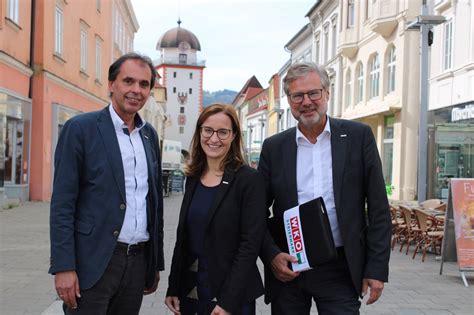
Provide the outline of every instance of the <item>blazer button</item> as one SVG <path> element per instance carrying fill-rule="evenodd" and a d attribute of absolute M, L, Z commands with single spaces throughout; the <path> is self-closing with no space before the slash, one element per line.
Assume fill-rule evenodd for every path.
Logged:
<path fill-rule="evenodd" d="M 126 205 L 122 203 L 121 205 L 120 203 L 120 208 L 121 210 L 125 210 L 126 209 Z"/>
<path fill-rule="evenodd" d="M 117 237 L 119 236 L 119 231 L 114 231 L 113 234 L 116 238 Z"/>

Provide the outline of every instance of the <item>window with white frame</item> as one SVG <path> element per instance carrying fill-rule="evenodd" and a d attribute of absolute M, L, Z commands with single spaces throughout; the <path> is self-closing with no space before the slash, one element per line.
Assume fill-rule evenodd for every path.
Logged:
<path fill-rule="evenodd" d="M 324 35 L 323 43 L 324 47 L 323 64 L 325 64 L 328 60 L 329 42 L 329 25 L 325 25 L 323 31 Z"/>
<path fill-rule="evenodd" d="M 102 70 L 102 64 L 101 60 L 102 54 L 102 39 L 98 36 L 96 36 L 95 41 L 95 80 L 99 82 L 101 82 Z"/>
<path fill-rule="evenodd" d="M 80 70 L 84 72 L 87 72 L 87 53 L 88 49 L 87 40 L 88 42 L 87 29 L 83 26 L 81 26 L 80 35 Z"/>
<path fill-rule="evenodd" d="M 452 39 L 453 30 L 452 32 L 453 24 L 452 20 L 448 20 L 444 25 L 443 54 L 443 70 L 446 70 L 451 69 L 452 65 L 452 43 L 453 37 Z"/>
<path fill-rule="evenodd" d="M 55 52 L 56 54 L 61 56 L 63 53 L 63 13 L 62 9 L 58 6 L 56 6 L 55 9 Z"/>
<path fill-rule="evenodd" d="M 9 19 L 17 24 L 19 24 L 19 0 L 8 0 L 8 17 Z"/>
<path fill-rule="evenodd" d="M 356 74 L 357 72 L 357 88 L 356 99 L 357 103 L 362 102 L 363 100 L 364 80 L 364 73 L 362 63 L 359 63 L 357 67 Z"/>
<path fill-rule="evenodd" d="M 331 55 L 333 58 L 336 54 L 337 38 L 337 19 L 335 16 L 332 21 L 331 28 L 332 26 L 332 31 L 331 38 L 332 36 L 331 49 Z"/>
<path fill-rule="evenodd" d="M 347 26 L 348 28 L 352 28 L 354 26 L 355 14 L 355 1 L 353 0 L 348 0 L 347 11 Z"/>
<path fill-rule="evenodd" d="M 369 62 L 370 68 L 370 80 L 369 93 L 369 97 L 372 98 L 379 96 L 379 92 L 380 70 L 380 66 L 379 57 L 377 53 L 373 55 L 373 56 L 370 63 Z"/>
<path fill-rule="evenodd" d="M 387 64 L 387 93 L 390 93 L 395 91 L 395 84 L 396 64 L 396 59 L 395 48 L 394 46 L 390 46 L 388 53 Z"/>
<path fill-rule="evenodd" d="M 320 35 L 318 32 L 315 37 L 315 62 L 319 64 L 320 58 Z"/>
<path fill-rule="evenodd" d="M 350 105 L 351 107 L 352 98 L 351 100 L 352 87 L 352 83 L 351 70 L 349 67 L 346 73 L 346 79 L 345 98 L 345 105 L 347 109 Z"/>

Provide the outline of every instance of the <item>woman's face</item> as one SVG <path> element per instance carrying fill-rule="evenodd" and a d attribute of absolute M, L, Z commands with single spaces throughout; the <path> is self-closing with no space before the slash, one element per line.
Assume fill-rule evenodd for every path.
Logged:
<path fill-rule="evenodd" d="M 230 148 L 235 135 L 232 130 L 232 123 L 230 118 L 224 113 L 221 112 L 208 117 L 203 123 L 200 130 L 200 143 L 202 148 L 206 155 L 208 160 L 215 160 L 217 163 L 224 159 Z"/>

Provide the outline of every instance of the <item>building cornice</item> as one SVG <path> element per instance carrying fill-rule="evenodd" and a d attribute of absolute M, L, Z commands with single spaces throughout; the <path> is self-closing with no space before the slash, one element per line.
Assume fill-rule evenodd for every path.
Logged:
<path fill-rule="evenodd" d="M 22 63 L 16 59 L 2 51 L 0 51 L 0 62 L 1 62 L 19 71 L 23 74 L 29 77 L 33 76 L 33 70 L 26 65 Z"/>
<path fill-rule="evenodd" d="M 89 99 L 102 105 L 105 106 L 110 102 L 107 100 L 102 99 L 91 93 L 80 88 L 61 78 L 50 72 L 45 70 L 43 73 L 44 73 L 45 77 L 46 78 L 71 91 Z"/>

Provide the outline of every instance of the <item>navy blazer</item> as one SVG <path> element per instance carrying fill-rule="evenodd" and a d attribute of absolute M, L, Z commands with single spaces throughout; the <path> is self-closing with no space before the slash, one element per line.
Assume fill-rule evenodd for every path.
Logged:
<path fill-rule="evenodd" d="M 381 163 L 373 134 L 369 126 L 358 122 L 330 118 L 333 187 L 337 217 L 344 248 L 354 286 L 360 296 L 363 277 L 387 282 L 388 278 L 388 268 L 390 252 L 391 222 Z M 296 173 L 297 148 L 296 139 L 296 128 L 292 128 L 264 140 L 258 169 L 263 173 L 266 182 L 268 207 L 273 204 L 273 215 L 282 216 L 284 211 L 298 205 Z M 283 284 L 274 277 L 269 267 L 273 258 L 281 251 L 274 242 L 272 236 L 267 231 L 262 248 L 261 257 L 265 264 L 265 286 L 267 303 L 277 296 L 279 289 Z"/>
<path fill-rule="evenodd" d="M 255 300 L 264 293 L 262 281 L 256 263 L 261 244 L 265 231 L 265 218 L 266 214 L 264 181 L 262 175 L 255 170 L 247 166 L 241 166 L 237 172 L 226 171 L 208 213 L 204 243 L 204 249 L 209 265 L 209 279 L 212 291 L 216 296 L 218 305 L 232 313 L 243 303 Z M 189 284 L 184 276 L 191 263 L 187 254 L 186 220 L 188 211 L 196 185 L 200 179 L 188 177 L 186 183 L 186 189 L 180 212 L 177 235 L 170 272 L 167 296 L 186 296 L 186 290 L 196 284 Z"/>
<path fill-rule="evenodd" d="M 112 256 L 124 219 L 126 208 L 126 197 L 123 165 L 118 141 L 108 107 L 100 111 L 80 114 L 67 121 L 60 134 L 55 154 L 55 168 L 53 192 L 51 201 L 50 220 L 51 256 L 49 273 L 53 274 L 62 271 L 77 271 L 80 289 L 88 289 L 98 281 L 104 272 Z M 149 191 L 147 197 L 147 212 L 148 230 L 150 237 L 146 250 L 148 263 L 146 282 L 146 287 L 151 287 L 154 281 L 156 271 L 164 270 L 163 239 L 163 207 L 161 177 L 161 164 L 158 137 L 155 131 L 148 123 L 140 131 L 147 159 Z"/>

